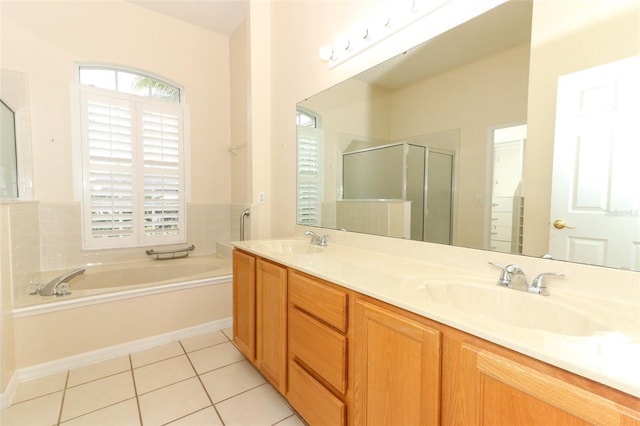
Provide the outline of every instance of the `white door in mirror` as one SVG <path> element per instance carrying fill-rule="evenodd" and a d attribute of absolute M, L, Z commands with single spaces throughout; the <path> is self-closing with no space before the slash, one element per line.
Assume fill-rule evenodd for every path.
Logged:
<path fill-rule="evenodd" d="M 553 258 L 613 267 L 640 270 L 640 171 L 638 160 L 640 155 L 640 55 L 559 77 L 558 87 L 551 212 L 551 219 L 561 219 L 566 226 L 550 226 L 550 253 Z"/>

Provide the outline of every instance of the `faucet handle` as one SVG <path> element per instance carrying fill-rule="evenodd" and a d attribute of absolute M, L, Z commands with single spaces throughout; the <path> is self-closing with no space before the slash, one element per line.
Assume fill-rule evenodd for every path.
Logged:
<path fill-rule="evenodd" d="M 505 266 L 492 262 L 488 262 L 489 264 L 497 267 L 502 269 L 501 275 L 500 276 L 498 280 L 498 285 L 505 286 L 509 286 L 511 283 L 511 277 L 510 273 Z"/>
<path fill-rule="evenodd" d="M 545 272 L 547 273 L 541 273 L 533 279 L 530 287 L 535 291 L 533 292 L 543 295 L 550 295 L 544 281 L 544 276 L 555 276 L 562 277 L 565 275 L 561 273 Z"/>

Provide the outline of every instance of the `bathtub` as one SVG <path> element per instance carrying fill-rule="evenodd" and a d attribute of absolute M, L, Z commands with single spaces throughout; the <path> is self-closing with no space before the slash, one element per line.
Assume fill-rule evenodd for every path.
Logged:
<path fill-rule="evenodd" d="M 148 260 L 105 265 L 90 266 L 86 268 L 85 273 L 74 278 L 68 282 L 72 292 L 82 291 L 86 294 L 99 292 L 103 290 L 121 290 L 143 286 L 161 286 L 174 283 L 181 283 L 206 278 L 231 275 L 231 262 L 227 259 L 220 258 L 215 256 L 195 256 L 178 259 L 162 260 Z"/>
<path fill-rule="evenodd" d="M 29 294 L 32 286 L 25 286 L 25 291 L 16 297 L 14 315 L 20 315 L 25 311 L 57 309 L 57 305 L 66 306 L 81 303 L 89 303 L 93 300 L 98 302 L 136 295 L 169 291 L 231 280 L 232 270 L 232 260 L 214 255 L 205 255 L 201 256 L 191 256 L 179 259 L 159 260 L 148 259 L 108 264 L 87 265 L 84 273 L 68 281 L 71 294 L 63 296 L 42 296 Z M 28 282 L 45 284 L 56 277 L 74 268 L 28 275 Z"/>
<path fill-rule="evenodd" d="M 168 260 L 146 260 L 87 266 L 84 274 L 69 280 L 71 295 L 61 296 L 29 295 L 26 291 L 16 298 L 12 313 L 16 336 L 15 351 L 17 369 L 26 369 L 25 377 L 38 378 L 44 370 L 47 374 L 108 358 L 124 352 L 128 353 L 181 338 L 190 334 L 230 327 L 232 323 L 232 260 L 214 255 L 206 255 Z M 30 279 L 40 279 L 43 284 L 70 269 L 34 275 Z"/>

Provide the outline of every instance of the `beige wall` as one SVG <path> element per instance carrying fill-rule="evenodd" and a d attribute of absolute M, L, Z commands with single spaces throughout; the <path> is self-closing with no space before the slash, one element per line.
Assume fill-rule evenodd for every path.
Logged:
<path fill-rule="evenodd" d="M 236 204 L 246 204 L 251 202 L 250 169 L 249 131 L 248 127 L 249 83 L 248 79 L 249 65 L 248 24 L 245 20 L 229 39 L 230 49 L 230 126 L 231 133 L 230 144 L 232 149 L 231 158 L 231 203 Z"/>
<path fill-rule="evenodd" d="M 12 295 L 12 287 L 10 253 L 4 249 L 11 246 L 3 244 L 2 252 L 0 255 L 0 393 L 4 392 L 15 370 L 15 364 L 14 323 L 12 313 L 13 300 Z M 9 222 L 9 206 L 4 204 L 0 204 L 0 241 L 10 241 Z"/>
<path fill-rule="evenodd" d="M 95 62 L 120 65 L 154 73 L 184 86 L 191 117 L 191 154 L 192 198 L 194 202 L 230 203 L 230 166 L 228 149 L 230 136 L 229 103 L 229 67 L 228 38 L 153 12 L 123 0 L 107 1 L 2 1 L 1 29 L 2 47 L 0 66 L 28 74 L 30 98 L 34 172 L 35 200 L 66 202 L 74 200 L 71 140 L 72 130 L 69 87 L 76 80 L 75 67 L 77 62 Z"/>
<path fill-rule="evenodd" d="M 550 201 L 557 80 L 559 76 L 631 56 L 640 54 L 640 3 L 634 2 L 601 0 L 587 2 L 580 0 L 550 1 L 534 1 L 532 32 L 528 118 L 528 137 L 525 151 L 524 180 L 525 199 L 523 252 L 538 256 L 548 252 L 549 229 L 550 220 Z"/>

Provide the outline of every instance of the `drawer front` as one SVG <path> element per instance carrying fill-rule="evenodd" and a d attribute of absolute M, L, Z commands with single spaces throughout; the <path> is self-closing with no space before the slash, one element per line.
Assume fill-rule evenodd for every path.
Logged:
<path fill-rule="evenodd" d="M 347 338 L 339 333 L 295 308 L 289 308 L 289 349 L 292 358 L 298 359 L 325 380 L 339 392 L 345 395 L 347 384 Z"/>
<path fill-rule="evenodd" d="M 310 425 L 346 425 L 346 408 L 345 404 L 328 391 L 324 386 L 312 377 L 301 367 L 295 361 L 290 361 L 289 368 L 289 384 L 287 396 L 288 401 L 301 415 Z"/>
<path fill-rule="evenodd" d="M 296 272 L 297 271 L 289 270 L 289 300 L 294 305 L 341 331 L 346 332 L 347 328 L 347 313 L 348 295 L 344 292 L 318 282 Z"/>

